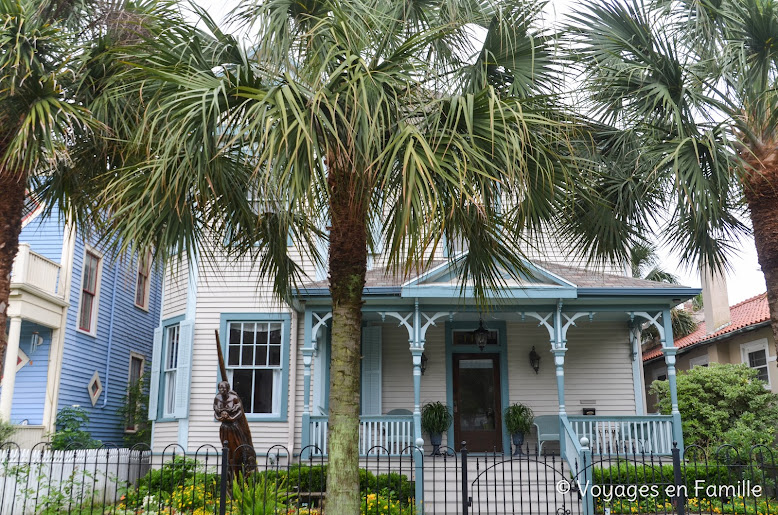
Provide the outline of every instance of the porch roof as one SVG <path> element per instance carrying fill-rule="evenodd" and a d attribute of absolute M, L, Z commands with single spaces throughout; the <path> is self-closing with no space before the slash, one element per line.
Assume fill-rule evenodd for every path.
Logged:
<path fill-rule="evenodd" d="M 604 297 L 663 297 L 684 300 L 697 294 L 699 289 L 618 275 L 599 272 L 543 261 L 531 262 L 524 260 L 526 270 L 516 271 L 501 270 L 504 286 L 500 292 L 495 292 L 494 297 L 524 299 L 570 299 Z M 375 268 L 367 272 L 363 293 L 364 297 L 431 298 L 445 299 L 473 297 L 471 287 L 462 288 L 460 282 L 461 256 L 447 260 L 433 261 L 428 269 L 409 277 L 398 274 L 385 267 Z M 306 284 L 296 293 L 299 298 L 325 298 L 330 296 L 328 280 L 323 280 Z"/>

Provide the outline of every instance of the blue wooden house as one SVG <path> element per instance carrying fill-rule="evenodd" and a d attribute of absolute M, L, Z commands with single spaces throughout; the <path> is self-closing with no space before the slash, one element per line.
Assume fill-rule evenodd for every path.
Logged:
<path fill-rule="evenodd" d="M 19 427 L 14 439 L 22 446 L 32 446 L 54 430 L 57 412 L 64 407 L 78 405 L 89 413 L 88 429 L 94 438 L 107 442 L 121 443 L 124 435 L 135 430 L 132 424 L 124 423 L 118 411 L 125 401 L 130 383 L 137 381 L 148 367 L 151 355 L 154 329 L 159 323 L 162 289 L 161 274 L 153 271 L 149 259 L 112 256 L 75 231 L 55 213 L 49 217 L 39 216 L 43 208 L 31 201 L 25 213 L 18 254 L 14 263 L 8 312 L 8 347 L 0 391 L 0 416 Z"/>

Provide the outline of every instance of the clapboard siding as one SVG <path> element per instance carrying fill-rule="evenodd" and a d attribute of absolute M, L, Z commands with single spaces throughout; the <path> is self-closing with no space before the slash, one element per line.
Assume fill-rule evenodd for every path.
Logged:
<path fill-rule="evenodd" d="M 158 321 L 161 302 L 161 276 L 157 273 L 152 273 L 148 311 L 135 306 L 135 288 L 137 277 L 137 264 L 135 259 L 114 259 L 109 255 L 103 255 L 98 300 L 96 334 L 93 336 L 77 330 L 83 273 L 83 263 L 86 245 L 82 238 L 78 236 L 75 247 L 70 297 L 71 301 L 67 316 L 59 399 L 58 404 L 59 408 L 76 404 L 86 409 L 89 414 L 90 420 L 87 428 L 94 438 L 107 442 L 121 443 L 124 432 L 118 411 L 125 398 L 128 380 L 130 351 L 146 356 L 146 367 L 150 366 L 150 359 L 153 340 L 153 331 Z M 93 407 L 86 387 L 96 370 L 99 374 L 104 390 Z M 113 311 L 113 327 L 111 332 L 111 315 Z M 108 341 L 112 341 L 108 356 Z"/>
<path fill-rule="evenodd" d="M 630 341 L 626 323 L 584 323 L 572 328 L 568 332 L 568 351 L 565 357 L 565 393 L 568 415 L 580 415 L 584 405 L 596 408 L 597 415 L 636 415 L 635 404 L 633 374 Z M 595 401 L 596 404 L 585 403 L 581 401 Z"/>
<path fill-rule="evenodd" d="M 179 421 L 171 421 L 169 422 L 154 422 L 153 427 L 152 452 L 159 453 L 171 454 L 175 452 L 181 451 L 175 447 L 168 447 L 176 444 L 177 440 Z"/>
<path fill-rule="evenodd" d="M 162 319 L 168 319 L 184 314 L 186 309 L 189 272 L 188 260 L 185 257 L 169 266 L 165 269 L 164 290 L 164 304 L 162 307 Z"/>
<path fill-rule="evenodd" d="M 44 217 L 39 215 L 32 219 L 22 230 L 19 237 L 19 243 L 29 243 L 31 250 L 54 262 L 59 263 L 61 259 L 63 241 L 64 237 L 64 224 L 59 218 L 59 212 L 55 209 L 50 216 Z"/>
<path fill-rule="evenodd" d="M 50 329 L 28 321 L 23 321 L 21 330 L 20 343 L 20 348 L 31 360 L 16 373 L 11 418 L 11 422 L 16 424 L 25 423 L 29 425 L 43 425 L 43 413 L 52 333 Z M 39 336 L 43 338 L 43 343 L 33 352 L 31 348 L 31 339 L 33 332 L 37 332 Z"/>

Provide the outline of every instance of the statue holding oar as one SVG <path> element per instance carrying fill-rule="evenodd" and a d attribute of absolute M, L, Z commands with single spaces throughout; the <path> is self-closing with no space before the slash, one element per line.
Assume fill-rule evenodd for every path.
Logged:
<path fill-rule="evenodd" d="M 222 444 L 226 441 L 229 452 L 229 458 L 230 462 L 228 484 L 231 489 L 232 479 L 238 471 L 244 474 L 256 469 L 256 456 L 253 446 L 250 430 L 241 400 L 237 393 L 231 389 L 230 384 L 227 380 L 227 374 L 218 331 L 215 331 L 219 366 L 223 380 L 218 384 L 218 393 L 215 397 L 213 407 L 216 419 L 221 422 L 219 433 Z"/>

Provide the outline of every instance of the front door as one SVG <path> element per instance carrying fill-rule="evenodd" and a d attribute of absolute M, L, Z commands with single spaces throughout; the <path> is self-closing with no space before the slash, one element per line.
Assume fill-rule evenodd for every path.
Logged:
<path fill-rule="evenodd" d="M 477 354 L 453 354 L 454 431 L 456 441 L 455 448 L 459 452 L 462 440 L 466 442 L 469 451 L 502 451 L 502 434 L 499 354 L 481 353 Z"/>

